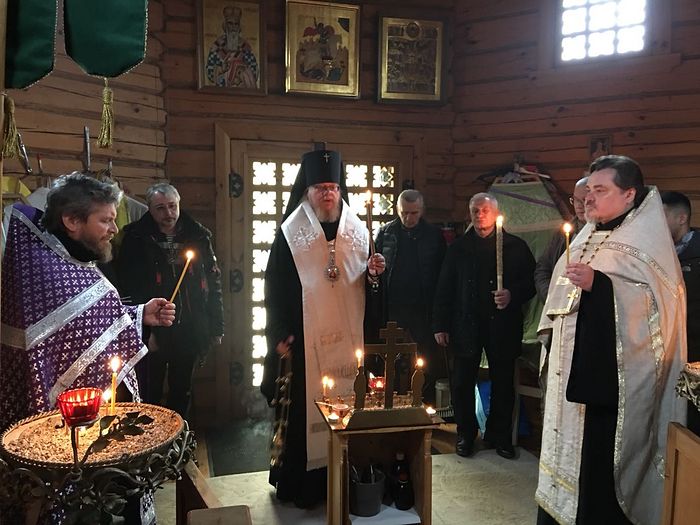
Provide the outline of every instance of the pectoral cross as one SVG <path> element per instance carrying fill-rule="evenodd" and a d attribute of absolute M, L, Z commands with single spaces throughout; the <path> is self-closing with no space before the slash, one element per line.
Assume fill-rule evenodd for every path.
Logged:
<path fill-rule="evenodd" d="M 379 334 L 380 338 L 387 342 L 384 344 L 365 344 L 365 355 L 372 354 L 376 354 L 382 356 L 385 361 L 385 393 L 384 408 L 388 409 L 393 407 L 393 398 L 395 367 L 394 364 L 396 357 L 403 354 L 416 354 L 417 350 L 417 343 L 409 343 L 397 342 L 405 340 L 404 329 L 398 327 L 397 323 L 393 321 L 389 321 L 385 328 L 380 329 Z"/>
<path fill-rule="evenodd" d="M 323 156 L 324 160 L 325 158 L 326 163 L 328 163 L 330 156 L 328 153 L 325 153 Z"/>

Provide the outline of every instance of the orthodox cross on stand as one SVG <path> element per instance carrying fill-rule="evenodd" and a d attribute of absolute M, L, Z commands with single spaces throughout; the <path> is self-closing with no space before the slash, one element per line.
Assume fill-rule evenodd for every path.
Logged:
<path fill-rule="evenodd" d="M 397 323 L 393 321 L 389 321 L 385 328 L 380 329 L 379 334 L 380 338 L 387 342 L 384 344 L 365 344 L 365 354 L 376 354 L 382 356 L 385 362 L 385 393 L 384 408 L 388 409 L 393 407 L 393 399 L 395 368 L 395 360 L 398 355 L 407 354 L 416 354 L 417 350 L 417 343 L 411 343 L 397 342 L 405 339 L 403 328 L 398 327 Z"/>

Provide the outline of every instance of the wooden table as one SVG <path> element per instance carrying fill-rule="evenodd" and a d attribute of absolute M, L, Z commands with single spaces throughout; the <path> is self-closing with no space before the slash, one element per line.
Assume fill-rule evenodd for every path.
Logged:
<path fill-rule="evenodd" d="M 426 525 L 431 524 L 432 472 L 431 444 L 432 430 L 439 427 L 442 420 L 429 416 L 422 407 L 408 407 L 357 411 L 341 423 L 329 422 L 326 407 L 316 404 L 328 426 L 329 436 L 328 449 L 327 524 L 332 525 L 347 525 L 351 523 L 349 508 L 349 475 L 350 463 L 359 466 L 366 466 L 370 460 L 383 464 L 387 471 L 395 460 L 396 450 L 402 450 L 410 462 L 410 473 L 414 491 L 415 503 L 412 510 L 406 511 L 403 523 L 419 523 Z M 394 508 L 382 510 L 376 517 L 378 522 L 387 513 L 402 513 Z"/>
<path fill-rule="evenodd" d="M 152 492 L 168 479 L 176 479 L 184 466 L 191 457 L 195 446 L 194 437 L 187 424 L 176 412 L 154 405 L 127 403 L 117 403 L 117 415 L 123 417 L 128 413 L 138 412 L 153 419 L 151 423 L 139 425 L 145 432 L 140 435 L 127 435 L 119 440 L 112 440 L 103 451 L 92 453 L 76 466 L 73 461 L 69 435 L 65 428 L 55 428 L 63 420 L 57 411 L 43 413 L 18 422 L 7 430 L 0 439 L 0 483 L 4 487 L 0 492 L 0 504 L 26 507 L 27 511 L 26 523 L 34 523 L 52 507 L 64 509 L 67 514 L 76 513 L 85 516 L 81 523 L 96 523 L 93 512 L 117 514 L 126 493 L 135 498 Z M 78 457 L 82 458 L 90 445 L 99 435 L 99 424 L 95 423 L 82 438 Z"/>

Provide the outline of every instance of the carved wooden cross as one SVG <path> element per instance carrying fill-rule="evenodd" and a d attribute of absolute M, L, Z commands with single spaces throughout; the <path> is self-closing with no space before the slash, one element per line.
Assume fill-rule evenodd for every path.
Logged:
<path fill-rule="evenodd" d="M 365 354 L 376 354 L 382 356 L 385 362 L 385 393 L 384 408 L 388 409 L 393 407 L 393 397 L 395 366 L 395 360 L 397 355 L 406 354 L 416 354 L 417 350 L 417 343 L 400 343 L 397 341 L 403 341 L 405 337 L 403 328 L 398 327 L 397 323 L 393 321 L 389 321 L 385 328 L 380 329 L 379 334 L 380 338 L 387 342 L 384 344 L 365 344 Z"/>

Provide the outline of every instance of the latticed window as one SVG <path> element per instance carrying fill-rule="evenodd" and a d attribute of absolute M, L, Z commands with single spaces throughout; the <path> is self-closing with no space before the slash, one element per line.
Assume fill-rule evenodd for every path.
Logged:
<path fill-rule="evenodd" d="M 259 386 L 262 380 L 264 358 L 267 352 L 267 347 L 265 338 L 266 312 L 264 306 L 264 274 L 269 256 L 271 245 L 290 196 L 291 187 L 296 177 L 300 164 L 291 162 L 274 162 L 259 160 L 252 160 L 251 168 L 252 178 L 251 197 L 249 201 L 250 227 L 247 233 L 251 256 L 247 274 L 250 281 L 249 312 L 251 325 L 252 373 L 252 386 Z M 394 218 L 395 187 L 394 166 L 349 161 L 345 166 L 349 204 L 352 210 L 362 219 L 366 219 L 367 189 L 372 191 L 373 235 L 377 235 L 377 229 Z"/>
<path fill-rule="evenodd" d="M 560 43 L 561 41 L 560 58 L 563 62 L 626 54 L 643 51 L 647 41 L 646 29 L 648 5 L 648 0 L 561 0 L 562 6 L 560 24 L 561 30 Z"/>

